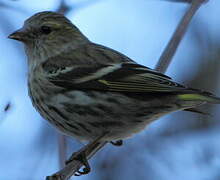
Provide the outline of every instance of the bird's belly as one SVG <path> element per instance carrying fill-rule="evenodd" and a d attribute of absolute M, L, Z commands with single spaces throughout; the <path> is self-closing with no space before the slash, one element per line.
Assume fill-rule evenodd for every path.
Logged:
<path fill-rule="evenodd" d="M 102 135 L 102 134 L 107 133 L 105 140 L 114 140 L 123 139 L 129 137 L 133 134 L 138 132 L 144 129 L 146 125 L 150 123 L 150 122 L 163 114 L 165 114 L 148 107 L 151 102 L 138 101 L 123 95 L 116 93 L 107 92 L 103 93 L 99 92 L 84 92 L 76 90 L 74 91 L 54 94 L 50 96 L 46 96 L 40 99 L 39 97 L 31 95 L 33 104 L 43 117 L 62 132 L 69 136 L 73 136 L 81 140 L 91 140 Z M 30 90 L 30 94 L 32 93 Z"/>

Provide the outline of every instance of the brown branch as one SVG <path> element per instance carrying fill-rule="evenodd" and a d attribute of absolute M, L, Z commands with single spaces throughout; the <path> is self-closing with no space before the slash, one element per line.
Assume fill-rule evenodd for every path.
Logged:
<path fill-rule="evenodd" d="M 45 179 L 48 180 L 69 180 L 69 178 L 75 174 L 83 165 L 80 161 L 74 159 L 69 163 L 62 169 L 51 176 L 49 176 Z M 98 151 L 108 143 L 106 142 L 98 142 L 94 141 L 90 143 L 82 148 L 78 151 L 75 153 L 80 153 L 84 151 L 86 155 L 87 159 L 89 159 L 93 156 L 94 156 L 97 151 Z"/>
<path fill-rule="evenodd" d="M 58 133 L 58 148 L 59 156 L 58 154 L 59 162 L 59 167 L 62 168 L 65 166 L 66 155 L 67 149 L 67 143 L 65 135 Z M 60 0 L 59 5 L 56 11 L 57 12 L 64 14 L 64 15 L 68 13 L 71 9 L 72 8 L 68 6 L 65 0 Z"/>
<path fill-rule="evenodd" d="M 58 134 L 58 145 L 59 161 L 59 167 L 62 168 L 65 166 L 66 157 L 67 151 L 66 153 L 67 149 L 67 143 L 65 135 Z"/>
<path fill-rule="evenodd" d="M 61 173 L 61 177 L 64 176 L 62 173 L 67 173 L 66 179 L 68 179 L 67 177 L 72 177 L 67 175 L 69 174 L 73 175 L 82 165 L 79 161 L 74 161 L 70 163 L 70 164 L 65 167 L 63 166 L 65 165 L 67 146 L 66 139 L 65 135 L 59 134 L 58 135 L 58 142 L 59 160 L 59 164 L 60 168 L 64 168 L 63 170 L 59 171 Z M 91 4 L 91 1 L 85 2 L 81 4 L 81 6 L 75 4 L 73 8 L 73 6 L 68 6 L 66 2 L 66 0 L 60 0 L 59 6 L 58 7 L 56 11 L 57 12 L 61 13 L 65 15 L 66 14 L 71 10 L 78 6 L 80 6 L 77 8 L 84 6 L 90 2 Z M 99 150 L 100 145 L 97 144 L 97 146 L 98 147 L 94 147 L 96 151 L 96 148 L 98 148 Z M 72 174 L 69 172 L 71 169 L 72 173 Z M 90 155 L 89 156 L 90 158 Z"/>
<path fill-rule="evenodd" d="M 199 8 L 206 0 L 192 0 L 192 1 L 189 8 L 183 17 L 175 31 L 171 39 L 166 47 L 159 60 L 156 66 L 155 70 L 156 70 L 163 73 L 165 72 L 170 64 L 175 53 L 186 31 L 191 20 L 193 16 Z"/>
<path fill-rule="evenodd" d="M 67 5 L 66 1 L 64 0 L 60 0 L 60 3 L 56 11 L 57 12 L 63 14 L 67 14 L 71 9 L 71 7 Z"/>

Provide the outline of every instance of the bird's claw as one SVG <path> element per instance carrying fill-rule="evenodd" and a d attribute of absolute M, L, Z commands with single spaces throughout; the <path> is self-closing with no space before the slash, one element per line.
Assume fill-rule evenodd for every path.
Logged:
<path fill-rule="evenodd" d="M 91 168 L 89 167 L 85 167 L 84 169 L 83 167 L 83 171 L 78 170 L 75 174 L 75 176 L 79 176 L 87 174 L 91 171 Z M 85 165 L 84 164 L 84 166 L 85 166 Z"/>
<path fill-rule="evenodd" d="M 75 172 L 75 176 L 79 176 L 87 174 L 91 171 L 91 168 L 89 164 L 85 153 L 83 152 L 79 154 L 72 159 L 79 160 L 85 167 L 84 166 L 83 171 L 78 170 L 76 174 Z"/>
<path fill-rule="evenodd" d="M 122 146 L 123 144 L 123 140 L 116 140 L 118 141 L 113 142 L 115 141 L 111 141 L 110 143 L 115 146 Z"/>
<path fill-rule="evenodd" d="M 66 164 L 70 163 L 71 161 L 76 160 L 80 161 L 85 167 L 84 166 L 83 171 L 78 170 L 75 174 L 75 176 L 79 176 L 87 174 L 91 171 L 91 168 L 88 162 L 85 152 L 83 151 L 84 152 L 77 153 L 73 153 L 69 160 L 66 161 Z"/>

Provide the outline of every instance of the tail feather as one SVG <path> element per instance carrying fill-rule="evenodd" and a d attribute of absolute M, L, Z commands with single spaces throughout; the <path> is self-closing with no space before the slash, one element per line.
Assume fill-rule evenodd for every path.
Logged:
<path fill-rule="evenodd" d="M 220 104 L 220 98 L 213 95 L 213 94 L 205 92 L 200 92 L 202 93 L 196 93 L 180 94 L 176 96 L 181 100 L 188 101 L 203 101 L 209 103 L 216 104 Z"/>
<path fill-rule="evenodd" d="M 196 108 L 190 108 L 188 109 L 184 109 L 184 111 L 187 111 L 200 114 L 205 115 L 211 116 L 211 114 L 207 112 L 202 111 Z"/>

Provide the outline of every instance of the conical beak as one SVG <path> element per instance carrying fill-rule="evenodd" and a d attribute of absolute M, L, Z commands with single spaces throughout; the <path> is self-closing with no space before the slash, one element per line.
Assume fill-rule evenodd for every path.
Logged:
<path fill-rule="evenodd" d="M 24 28 L 23 30 L 22 28 L 18 30 L 9 35 L 8 38 L 20 41 L 24 41 L 27 40 L 27 34 L 24 30 Z"/>

